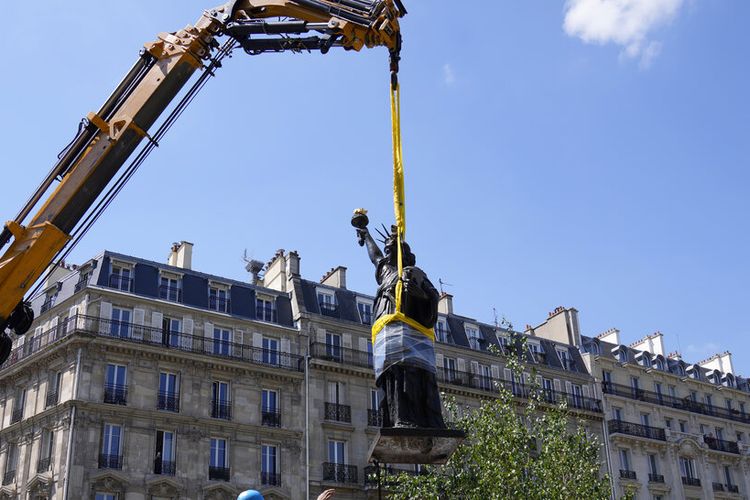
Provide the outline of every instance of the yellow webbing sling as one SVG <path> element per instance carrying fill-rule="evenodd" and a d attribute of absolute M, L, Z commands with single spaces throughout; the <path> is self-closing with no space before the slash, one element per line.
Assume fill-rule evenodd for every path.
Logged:
<path fill-rule="evenodd" d="M 377 334 L 387 325 L 393 322 L 403 322 L 421 333 L 434 342 L 435 337 L 434 330 L 426 327 L 402 313 L 401 308 L 403 285 L 403 269 L 402 242 L 405 238 L 406 230 L 405 197 L 400 124 L 400 85 L 391 86 L 391 105 L 394 165 L 394 205 L 397 229 L 397 246 L 398 278 L 395 298 L 396 302 L 395 313 L 381 316 L 372 327 L 372 341 L 374 345 Z"/>

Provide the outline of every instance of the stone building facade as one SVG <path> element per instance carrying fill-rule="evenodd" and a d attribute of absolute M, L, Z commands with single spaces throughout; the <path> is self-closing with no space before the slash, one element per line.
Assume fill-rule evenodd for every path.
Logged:
<path fill-rule="evenodd" d="M 77 268 L 57 269 L 33 304 L 37 317 L 33 330 L 16 342 L 12 356 L 0 369 L 0 499 L 87 499 L 96 500 L 233 499 L 242 489 L 257 488 L 269 499 L 315 498 L 323 489 L 334 487 L 340 499 L 376 498 L 376 490 L 366 455 L 380 422 L 371 364 L 370 328 L 373 297 L 347 289 L 345 268 L 335 268 L 318 282 L 302 278 L 298 254 L 280 251 L 265 267 L 265 274 L 249 284 L 191 270 L 192 245 L 184 242 L 174 247 L 167 265 L 108 251 Z M 453 395 L 461 406 L 477 406 L 482 398 L 491 397 L 498 383 L 510 388 L 520 404 L 528 394 L 530 372 L 514 376 L 506 369 L 504 356 L 488 352 L 494 344 L 501 352 L 511 332 L 454 313 L 450 295 L 441 298 L 437 350 L 438 377 L 442 392 Z M 576 345 L 530 336 L 528 350 L 551 405 L 565 400 L 591 433 L 604 438 L 603 414 L 597 388 Z"/>
<path fill-rule="evenodd" d="M 677 352 L 666 352 L 662 333 L 652 334 L 628 345 L 622 344 L 619 330 L 613 329 L 595 337 L 584 336 L 566 319 L 577 316 L 575 309 L 558 308 L 545 322 L 533 330 L 535 334 L 560 341 L 566 341 L 580 349 L 584 362 L 600 387 L 596 395 L 603 398 L 606 426 L 606 443 L 614 495 L 618 498 L 631 491 L 638 500 L 692 499 L 746 499 L 750 490 L 750 381 L 736 374 L 730 353 L 726 352 L 697 363 L 685 362 Z"/>

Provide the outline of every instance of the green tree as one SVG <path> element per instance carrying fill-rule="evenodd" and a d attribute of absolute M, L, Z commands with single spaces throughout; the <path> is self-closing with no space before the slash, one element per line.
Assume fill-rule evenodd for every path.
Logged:
<path fill-rule="evenodd" d="M 420 475 L 399 474 L 388 477 L 388 498 L 395 500 L 500 499 L 610 499 L 609 478 L 602 476 L 601 444 L 596 437 L 587 435 L 581 421 L 574 419 L 565 406 L 549 407 L 543 403 L 543 393 L 537 385 L 533 387 L 526 402 L 520 406 L 515 402 L 512 392 L 499 385 L 497 397 L 482 402 L 479 408 L 460 410 L 453 399 L 446 399 L 445 404 L 454 426 L 466 431 L 467 437 L 444 466 L 426 466 Z M 507 365 L 515 373 L 522 374 L 524 355 L 507 355 Z M 526 353 L 525 342 L 521 338 L 513 350 L 517 353 Z M 571 430 L 571 421 L 575 422 L 575 430 Z"/>

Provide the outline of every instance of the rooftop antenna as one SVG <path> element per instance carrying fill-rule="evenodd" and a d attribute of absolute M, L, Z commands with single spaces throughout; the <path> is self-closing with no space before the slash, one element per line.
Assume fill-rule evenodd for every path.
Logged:
<path fill-rule="evenodd" d="M 494 307 L 492 308 L 493 312 L 494 322 L 495 328 L 499 328 L 499 322 L 496 308 Z"/>
<path fill-rule="evenodd" d="M 252 282 L 255 286 L 263 279 L 261 273 L 266 265 L 262 262 L 248 257 L 247 249 L 245 249 L 243 255 L 243 260 L 246 264 L 245 268 L 252 276 Z"/>
<path fill-rule="evenodd" d="M 442 296 L 445 292 L 444 287 L 447 286 L 453 286 L 453 285 L 443 281 L 442 278 L 439 278 L 440 292 Z"/>

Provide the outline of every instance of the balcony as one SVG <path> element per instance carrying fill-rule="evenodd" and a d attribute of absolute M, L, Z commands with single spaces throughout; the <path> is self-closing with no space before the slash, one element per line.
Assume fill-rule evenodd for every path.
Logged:
<path fill-rule="evenodd" d="M 122 469 L 122 456 L 120 455 L 100 454 L 98 463 L 100 469 L 115 469 L 119 470 Z"/>
<path fill-rule="evenodd" d="M 654 474 L 650 473 L 649 476 L 649 482 L 652 483 L 664 483 L 664 476 L 660 474 Z"/>
<path fill-rule="evenodd" d="M 178 413 L 180 410 L 179 395 L 173 392 L 159 392 L 157 400 L 157 409 L 167 411 Z"/>
<path fill-rule="evenodd" d="M 633 423 L 616 420 L 610 420 L 608 423 L 608 428 L 609 434 L 619 433 L 639 437 L 663 441 L 666 441 L 666 435 L 664 429 Z"/>
<path fill-rule="evenodd" d="M 398 475 L 405 474 L 413 476 L 423 474 L 423 471 L 399 469 L 389 466 L 384 467 L 380 467 L 380 479 L 381 485 L 388 485 L 392 482 L 392 478 Z M 364 468 L 364 483 L 366 488 L 370 487 L 371 488 L 378 486 L 378 466 L 368 466 Z"/>
<path fill-rule="evenodd" d="M 231 420 L 231 402 L 227 401 L 219 401 L 213 400 L 211 408 L 211 417 L 214 418 L 226 420 Z"/>
<path fill-rule="evenodd" d="M 225 313 L 229 313 L 231 309 L 231 299 L 214 296 L 209 296 L 209 309 L 220 312 Z"/>
<path fill-rule="evenodd" d="M 265 486 L 272 486 L 281 487 L 281 474 L 265 472 L 261 472 L 261 484 Z"/>
<path fill-rule="evenodd" d="M 637 475 L 635 471 L 629 470 L 620 469 L 619 471 L 621 480 L 622 479 L 635 480 L 637 479 Z"/>
<path fill-rule="evenodd" d="M 325 316 L 334 318 L 338 318 L 340 317 L 338 305 L 324 302 L 319 302 L 320 313 Z"/>
<path fill-rule="evenodd" d="M 311 354 L 312 358 L 365 368 L 373 368 L 373 356 L 370 352 L 356 350 L 330 344 L 320 343 L 313 343 L 311 347 Z"/>
<path fill-rule="evenodd" d="M 739 455 L 740 453 L 739 447 L 737 442 L 727 441 L 708 436 L 704 436 L 703 439 L 710 449 Z"/>
<path fill-rule="evenodd" d="M 133 292 L 133 280 L 132 278 L 116 274 L 114 274 L 109 276 L 109 287 L 122 291 L 129 292 Z"/>
<path fill-rule="evenodd" d="M 48 408 L 57 405 L 59 399 L 59 395 L 57 391 L 51 391 L 53 392 L 48 392 L 46 396 L 46 408 Z"/>
<path fill-rule="evenodd" d="M 351 407 L 347 405 L 344 405 L 326 402 L 324 406 L 325 416 L 325 420 L 347 423 L 351 423 Z"/>
<path fill-rule="evenodd" d="M 230 481 L 230 468 L 226 467 L 221 467 L 209 466 L 209 480 Z"/>
<path fill-rule="evenodd" d="M 37 463 L 37 473 L 42 473 L 46 472 L 50 470 L 51 462 L 51 457 L 47 457 L 45 458 L 39 459 Z"/>
<path fill-rule="evenodd" d="M 182 303 L 183 298 L 182 295 L 182 288 L 178 287 L 166 285 L 159 285 L 159 298 L 166 301 Z"/>
<path fill-rule="evenodd" d="M 383 415 L 382 410 L 378 410 L 368 409 L 368 418 L 367 425 L 373 427 L 382 427 L 383 423 Z"/>
<path fill-rule="evenodd" d="M 22 420 L 23 418 L 24 409 L 23 407 L 12 410 L 11 419 L 10 423 L 13 424 L 18 422 Z"/>
<path fill-rule="evenodd" d="M 262 426 L 273 427 L 281 427 L 281 415 L 279 409 L 269 408 L 264 408 L 261 413 L 262 421 Z"/>
<path fill-rule="evenodd" d="M 602 382 L 602 389 L 604 393 L 631 399 L 642 401 L 695 413 L 727 419 L 748 424 L 750 424 L 750 415 L 736 410 L 712 406 L 692 400 L 688 397 L 684 398 L 677 398 L 665 394 L 648 391 L 638 388 L 607 382 Z"/>
<path fill-rule="evenodd" d="M 80 279 L 76 284 L 74 288 L 74 293 L 77 293 L 84 289 L 88 284 L 89 282 L 89 276 L 86 276 L 85 279 Z"/>
<path fill-rule="evenodd" d="M 2 484 L 3 486 L 11 484 L 15 481 L 16 471 L 14 470 L 10 470 L 12 471 L 8 471 L 3 475 L 3 479 Z"/>
<path fill-rule="evenodd" d="M 730 493 L 739 494 L 739 487 L 738 485 L 730 484 L 725 484 L 726 491 Z"/>
<path fill-rule="evenodd" d="M 323 480 L 340 483 L 358 483 L 358 474 L 357 467 L 350 465 L 325 462 L 327 463 L 323 463 Z"/>
<path fill-rule="evenodd" d="M 127 405 L 127 395 L 128 391 L 127 386 L 118 384 L 106 384 L 104 394 L 104 403 L 110 404 L 123 405 Z"/>
<path fill-rule="evenodd" d="M 40 314 L 44 313 L 53 307 L 55 303 L 56 298 L 56 294 L 52 296 L 47 298 L 43 303 L 40 308 Z"/>
<path fill-rule="evenodd" d="M 716 482 L 712 482 L 712 490 L 715 492 L 723 492 L 725 491 L 724 486 L 722 483 Z"/>
<path fill-rule="evenodd" d="M 154 464 L 154 474 L 159 475 L 165 475 L 174 476 L 176 472 L 176 463 L 173 461 L 167 461 L 159 459 L 155 459 Z"/>
<path fill-rule="evenodd" d="M 701 481 L 699 478 L 689 477 L 682 476 L 682 484 L 687 486 L 700 487 L 701 487 Z"/>

